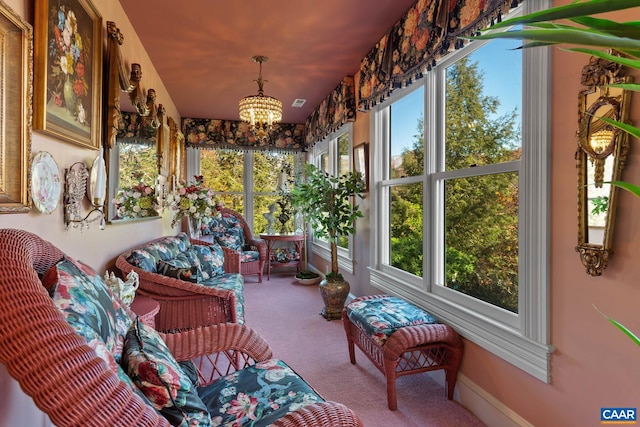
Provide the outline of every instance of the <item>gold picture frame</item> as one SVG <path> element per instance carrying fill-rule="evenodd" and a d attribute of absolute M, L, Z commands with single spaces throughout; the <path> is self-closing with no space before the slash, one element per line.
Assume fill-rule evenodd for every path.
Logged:
<path fill-rule="evenodd" d="M 364 142 L 353 148 L 353 167 L 354 171 L 361 173 L 365 184 L 365 192 L 369 192 L 369 162 L 368 143 Z"/>
<path fill-rule="evenodd" d="M 89 148 L 98 149 L 102 138 L 101 130 L 102 114 L 101 110 L 102 88 L 102 18 L 95 6 L 88 0 L 43 0 L 35 2 L 35 52 L 34 113 L 34 129 L 74 144 Z"/>
<path fill-rule="evenodd" d="M 10 8 L 5 2 L 0 0 L 0 47 L 0 67 L 3 83 L 0 87 L 0 105 L 2 105 L 0 141 L 0 180 L 0 213 L 28 213 L 31 206 L 29 195 L 29 165 L 31 150 L 32 118 L 33 66 L 33 28 Z"/>

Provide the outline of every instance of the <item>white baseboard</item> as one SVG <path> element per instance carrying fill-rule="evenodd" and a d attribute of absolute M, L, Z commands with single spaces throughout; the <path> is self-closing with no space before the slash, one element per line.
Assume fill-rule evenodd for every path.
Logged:
<path fill-rule="evenodd" d="M 458 376 L 455 390 L 454 399 L 470 411 L 488 426 L 495 427 L 533 427 L 533 425 L 527 421 L 463 374 L 458 373 Z M 440 370 L 439 371 L 429 372 L 430 376 L 444 387 L 445 383 L 444 371 Z"/>

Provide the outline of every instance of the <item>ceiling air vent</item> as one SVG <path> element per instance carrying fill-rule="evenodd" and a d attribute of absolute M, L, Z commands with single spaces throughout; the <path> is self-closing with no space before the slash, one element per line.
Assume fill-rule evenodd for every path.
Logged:
<path fill-rule="evenodd" d="M 296 108 L 300 108 L 305 104 L 306 100 L 307 99 L 295 99 L 292 104 L 291 106 Z"/>

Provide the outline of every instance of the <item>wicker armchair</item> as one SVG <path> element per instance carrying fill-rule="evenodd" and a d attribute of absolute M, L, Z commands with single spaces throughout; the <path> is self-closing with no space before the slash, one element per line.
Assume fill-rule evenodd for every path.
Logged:
<path fill-rule="evenodd" d="M 128 259 L 132 252 L 149 246 L 166 238 L 162 237 L 130 249 L 118 256 L 115 264 L 125 278 L 132 270 L 138 274 L 140 283 L 137 293 L 152 298 L 159 303 L 160 309 L 155 319 L 157 330 L 162 331 L 188 329 L 226 322 L 243 323 L 243 316 L 237 311 L 238 299 L 234 291 L 215 287 L 210 287 L 146 271 L 130 263 Z M 240 273 L 240 260 L 236 252 L 226 248 L 222 248 L 224 252 L 224 272 L 229 273 Z M 207 242 L 190 239 L 191 244 L 207 245 Z"/>
<path fill-rule="evenodd" d="M 169 426 L 168 422 L 138 396 L 107 366 L 64 319 L 40 281 L 47 270 L 63 257 L 64 253 L 50 243 L 31 233 L 22 230 L 0 229 L 0 349 L 0 361 L 40 409 L 48 415 L 53 423 L 60 426 L 80 425 L 103 426 Z M 270 357 L 272 352 L 262 338 L 244 325 L 230 323 L 199 328 L 184 332 L 161 335 L 177 360 L 193 360 L 199 369 L 198 373 L 203 385 L 213 382 L 220 376 Z M 363 426 L 357 416 L 344 405 L 333 402 L 323 402 L 305 406 L 276 421 L 273 426 L 334 426 L 338 427 Z M 226 358 L 225 362 L 220 366 L 221 359 Z"/>
<path fill-rule="evenodd" d="M 248 224 L 241 214 L 231 209 L 222 207 L 218 209 L 223 219 L 226 217 L 233 217 L 240 225 L 243 231 L 244 237 L 243 242 L 245 247 L 239 250 L 240 256 L 240 271 L 243 276 L 252 275 L 257 275 L 260 284 L 262 282 L 262 278 L 267 255 L 267 246 L 264 240 L 254 237 Z M 249 254 L 257 252 L 258 258 Z M 219 241 L 224 246 L 224 238 Z M 210 237 L 206 235 L 202 237 L 205 239 Z"/>

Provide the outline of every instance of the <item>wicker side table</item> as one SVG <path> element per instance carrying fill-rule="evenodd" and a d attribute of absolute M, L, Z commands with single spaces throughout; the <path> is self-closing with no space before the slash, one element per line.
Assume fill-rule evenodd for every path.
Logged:
<path fill-rule="evenodd" d="M 130 308 L 144 323 L 151 327 L 155 329 L 155 315 L 160 311 L 160 306 L 158 302 L 151 298 L 146 296 L 141 295 L 137 295 L 131 305 Z"/>

